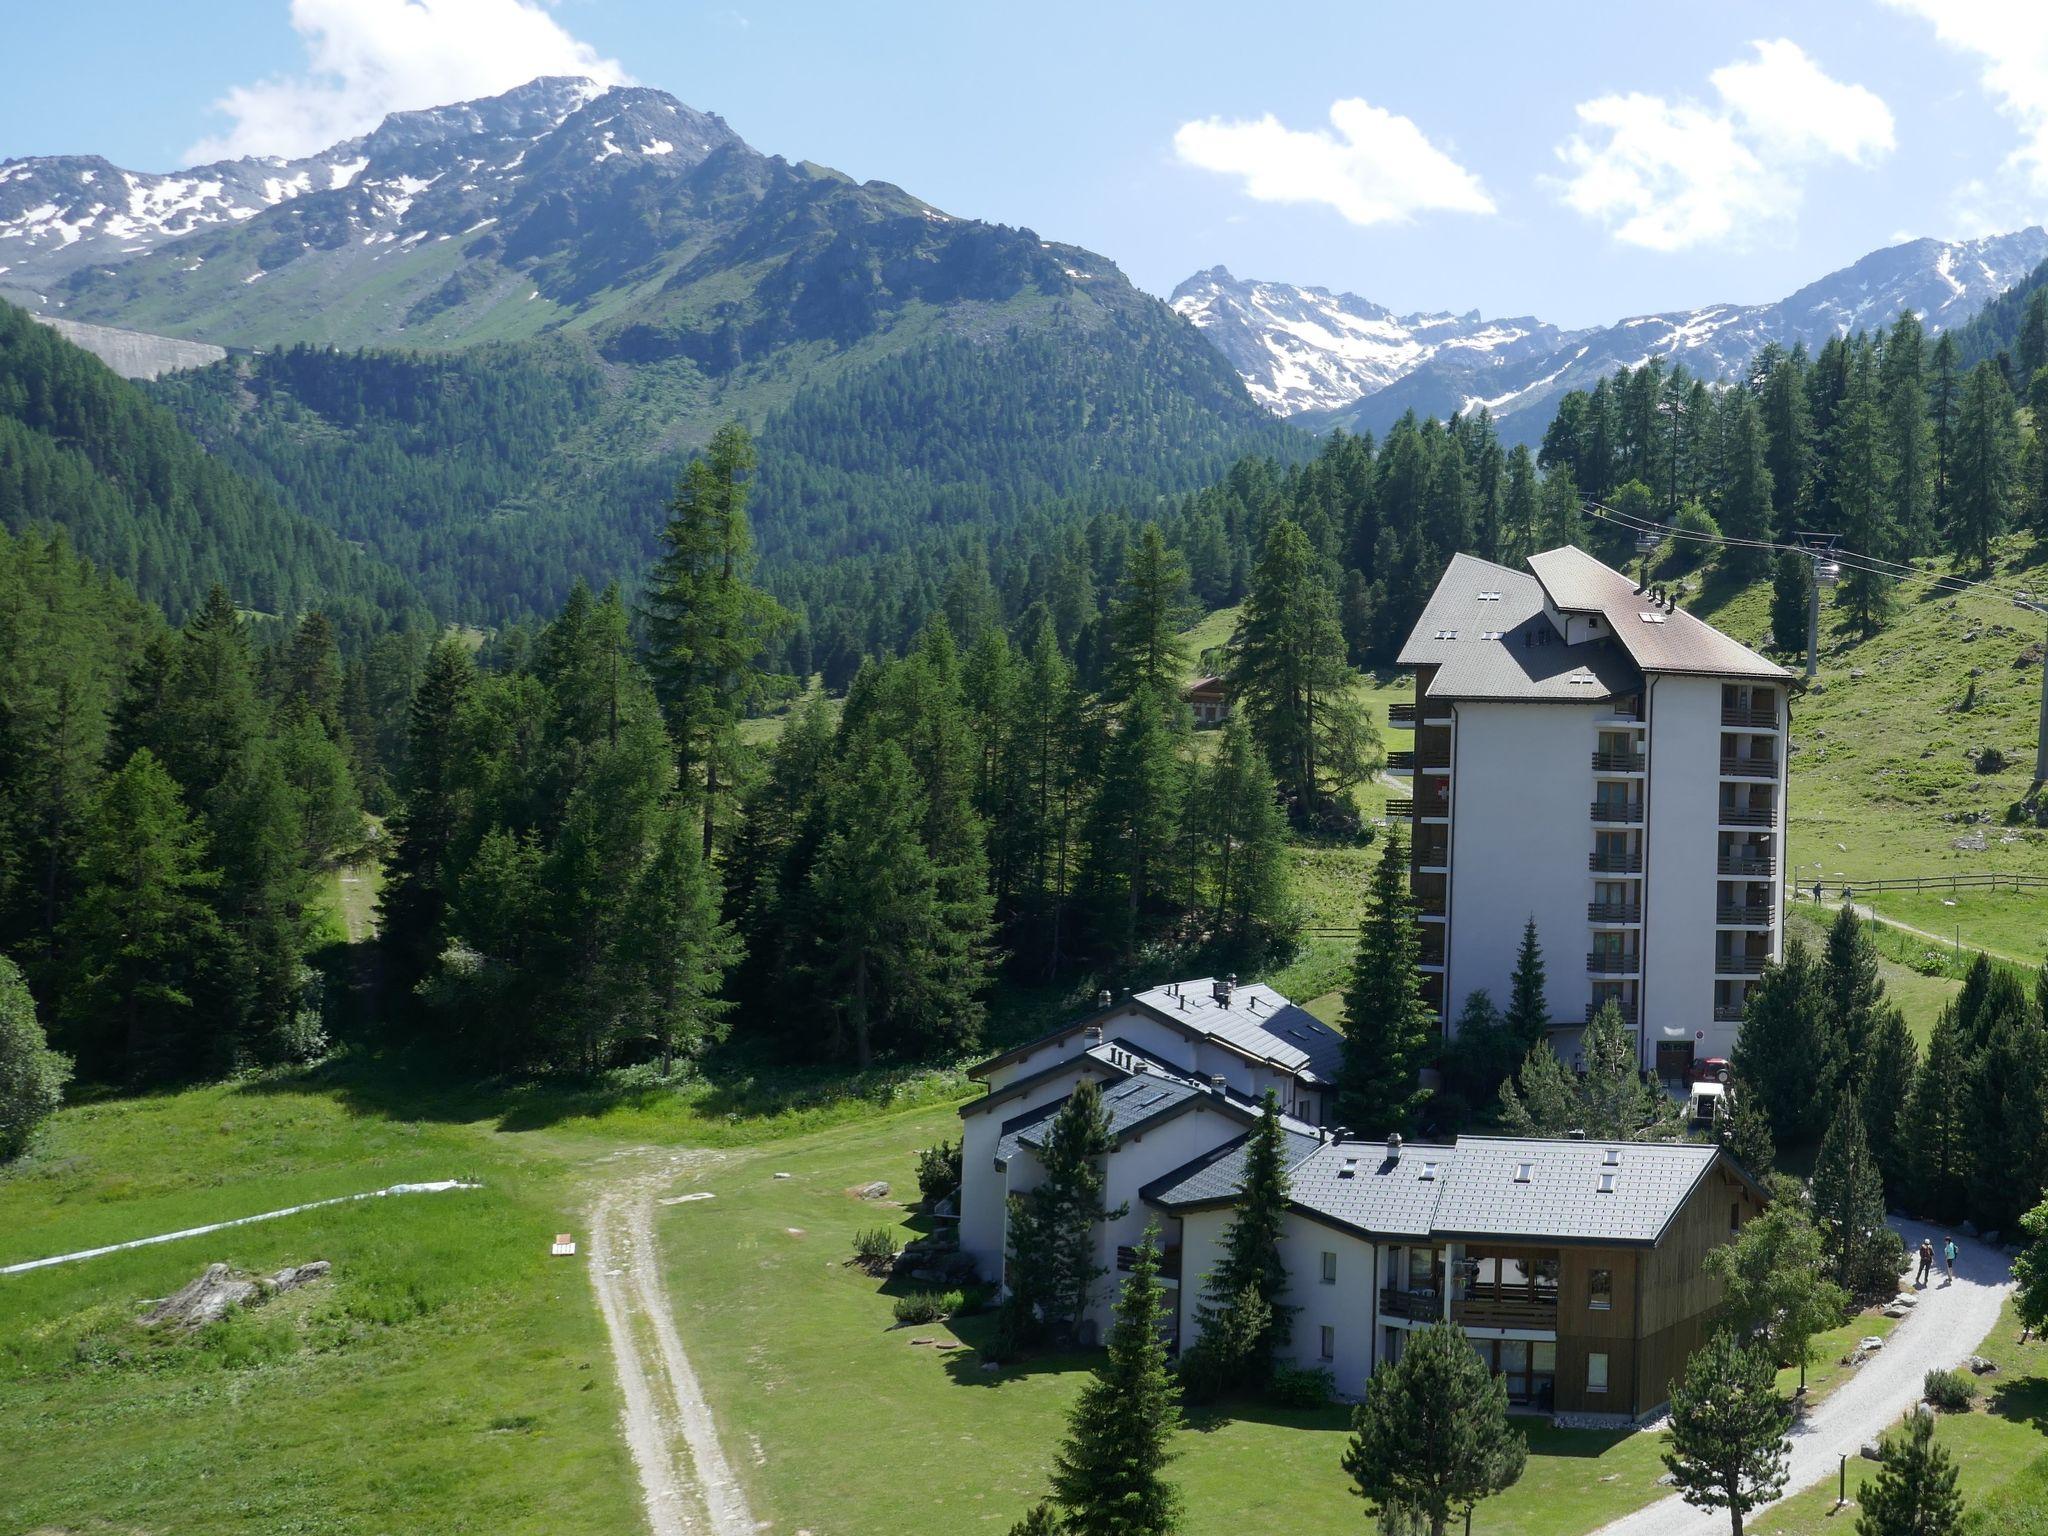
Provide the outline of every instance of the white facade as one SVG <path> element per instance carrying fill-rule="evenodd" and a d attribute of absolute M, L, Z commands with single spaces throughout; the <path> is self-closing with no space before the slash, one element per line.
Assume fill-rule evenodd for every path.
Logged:
<path fill-rule="evenodd" d="M 1277 1357 L 1291 1366 L 1331 1370 L 1337 1392 L 1348 1398 L 1360 1397 L 1377 1359 L 1375 1349 L 1379 1246 L 1363 1238 L 1291 1212 L 1284 1220 L 1280 1247 L 1290 1282 L 1281 1303 L 1292 1308 L 1290 1346 Z M 1191 1211 L 1182 1218 L 1179 1336 L 1184 1346 L 1201 1336 L 1198 1318 L 1205 1278 L 1219 1263 L 1224 1242 L 1237 1214 L 1231 1208 Z"/>

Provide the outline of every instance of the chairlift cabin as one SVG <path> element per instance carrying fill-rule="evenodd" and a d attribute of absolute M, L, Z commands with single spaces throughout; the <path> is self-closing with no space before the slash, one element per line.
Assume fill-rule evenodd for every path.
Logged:
<path fill-rule="evenodd" d="M 1814 577 L 1817 585 L 1831 588 L 1838 585 L 1841 571 L 1840 563 L 1831 559 L 1823 559 L 1814 561 Z"/>
<path fill-rule="evenodd" d="M 1656 531 L 1642 530 L 1636 534 L 1635 549 L 1638 554 L 1649 554 L 1655 552 L 1662 541 L 1662 535 Z"/>

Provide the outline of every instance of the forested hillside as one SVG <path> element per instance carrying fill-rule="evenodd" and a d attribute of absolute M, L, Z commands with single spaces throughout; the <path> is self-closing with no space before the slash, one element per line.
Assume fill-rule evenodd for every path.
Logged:
<path fill-rule="evenodd" d="M 173 614 L 191 613 L 216 583 L 243 609 L 289 616 L 321 603 L 353 634 L 405 624 L 420 611 L 410 588 L 389 566 L 359 554 L 333 533 L 307 520 L 203 451 L 172 414 L 91 356 L 12 306 L 0 304 L 0 528 L 17 532 L 42 523 L 65 528 L 75 548 Z"/>

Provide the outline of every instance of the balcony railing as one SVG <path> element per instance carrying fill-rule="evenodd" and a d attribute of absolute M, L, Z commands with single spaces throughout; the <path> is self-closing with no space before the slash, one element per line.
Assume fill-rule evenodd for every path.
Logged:
<path fill-rule="evenodd" d="M 1454 1300 L 1451 1307 L 1452 1321 L 1464 1326 L 1547 1329 L 1556 1327 L 1557 1305 L 1554 1295 L 1546 1299 L 1536 1299 L 1478 1296 Z"/>
<path fill-rule="evenodd" d="M 1637 1009 L 1633 1003 L 1623 1002 L 1614 1002 L 1613 1006 L 1618 1010 L 1624 1022 L 1633 1025 L 1637 1022 Z M 1607 1004 L 1606 1002 L 1588 1002 L 1584 1010 L 1585 1022 L 1590 1023 Z"/>
<path fill-rule="evenodd" d="M 1386 815 L 1392 819 L 1407 819 L 1415 816 L 1415 804 L 1413 798 L 1403 797 L 1390 797 L 1386 803 Z"/>
<path fill-rule="evenodd" d="M 1716 956 L 1715 968 L 1716 974 L 1733 975 L 1757 975 L 1762 973 L 1769 963 L 1769 956 L 1764 954 L 1741 954 L 1723 953 Z"/>
<path fill-rule="evenodd" d="M 1379 1311 L 1384 1315 L 1418 1321 L 1434 1321 L 1442 1318 L 1443 1304 L 1441 1294 L 1429 1291 L 1411 1291 L 1385 1287 L 1380 1294 Z"/>
<path fill-rule="evenodd" d="M 1388 706 L 1387 716 L 1389 726 L 1398 729 L 1413 729 L 1417 723 L 1417 705 L 1412 703 L 1393 703 Z"/>
<path fill-rule="evenodd" d="M 1643 818 L 1643 808 L 1641 802 L 1631 803 L 1596 801 L 1591 803 L 1591 820 L 1601 823 L 1641 824 Z"/>
<path fill-rule="evenodd" d="M 1613 975 L 1633 975 L 1640 970 L 1640 960 L 1638 955 L 1631 953 L 1614 953 L 1592 952 L 1587 955 L 1587 971 L 1592 974 Z"/>
<path fill-rule="evenodd" d="M 1778 775 L 1777 759 L 1724 755 L 1720 759 L 1719 771 L 1722 776 L 1775 780 Z"/>
<path fill-rule="evenodd" d="M 1722 855 L 1717 861 L 1717 873 L 1726 876 L 1769 876 L 1774 872 L 1775 860 L 1768 854 Z"/>
<path fill-rule="evenodd" d="M 1596 751 L 1591 756 L 1592 769 L 1597 772 L 1636 773 L 1644 771 L 1646 766 L 1646 758 L 1644 754 L 1632 752 L 1613 753 Z"/>
<path fill-rule="evenodd" d="M 1412 771 L 1416 765 L 1416 753 L 1412 750 L 1401 750 L 1386 753 L 1385 766 L 1389 771 Z"/>
<path fill-rule="evenodd" d="M 1740 1023 L 1745 1020 L 1746 1008 L 1742 1005 L 1716 1005 L 1713 1010 L 1713 1021 L 1719 1023 Z"/>
<path fill-rule="evenodd" d="M 1641 922 L 1641 904 L 1633 902 L 1603 902 L 1595 901 L 1588 904 L 1588 919 L 1595 923 L 1613 923 L 1632 924 Z"/>
<path fill-rule="evenodd" d="M 1420 867 L 1435 868 L 1446 868 L 1448 864 L 1448 850 L 1446 845 L 1437 843 L 1419 843 L 1414 846 L 1413 857 L 1414 864 Z"/>
<path fill-rule="evenodd" d="M 1644 869 L 1641 853 L 1616 854 L 1596 852 L 1589 855 L 1589 870 L 1599 873 L 1638 874 Z"/>
<path fill-rule="evenodd" d="M 1750 806 L 1722 805 L 1719 809 L 1719 824 L 1730 826 L 1771 826 L 1775 820 L 1775 809 L 1769 806 Z"/>
<path fill-rule="evenodd" d="M 1418 753 L 1417 758 L 1417 767 L 1424 772 L 1447 772 L 1451 766 L 1448 753 Z"/>
<path fill-rule="evenodd" d="M 1724 705 L 1721 711 L 1721 723 L 1726 727 L 1776 729 L 1779 720 L 1773 704 L 1747 706 Z"/>
<path fill-rule="evenodd" d="M 1716 923 L 1723 926 L 1769 926 L 1774 919 L 1775 909 L 1767 904 L 1741 904 L 1725 903 L 1717 906 Z"/>
<path fill-rule="evenodd" d="M 1447 896 L 1441 892 L 1419 893 L 1413 896 L 1414 909 L 1418 915 L 1440 917 L 1446 914 Z"/>

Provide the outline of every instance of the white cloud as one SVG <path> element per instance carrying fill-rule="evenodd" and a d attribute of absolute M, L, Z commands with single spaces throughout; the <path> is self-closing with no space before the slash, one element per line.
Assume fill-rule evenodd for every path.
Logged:
<path fill-rule="evenodd" d="M 1328 117 L 1334 130 L 1290 130 L 1270 114 L 1255 120 L 1206 119 L 1184 123 L 1173 137 L 1176 157 L 1185 164 L 1239 178 L 1247 195 L 1263 202 L 1326 204 L 1357 226 L 1406 221 L 1423 211 L 1492 213 L 1496 207 L 1477 177 L 1429 141 L 1412 120 L 1353 97 L 1333 103 Z"/>
<path fill-rule="evenodd" d="M 2006 171 L 2037 199 L 2048 194 L 2048 9 L 2034 0 L 1885 0 L 1891 6 L 1932 23 L 1938 41 L 1955 51 L 1978 56 L 1982 63 L 1980 81 L 2001 111 L 2019 126 L 2022 141 L 2006 161 Z M 1978 181 L 1962 188 L 1958 196 L 1963 203 L 1980 202 L 1987 189 Z"/>
<path fill-rule="evenodd" d="M 1606 226 L 1618 241 L 1664 252 L 1710 243 L 1738 246 L 1797 215 L 1806 173 L 1825 161 L 1870 165 L 1894 148 L 1893 118 L 1885 103 L 1867 88 L 1832 80 L 1795 43 L 1780 39 L 1755 43 L 1756 56 L 1724 66 L 1709 77 L 1719 102 L 1713 105 L 1637 93 L 1604 96 L 1577 105 L 1580 129 L 1557 150 L 1569 173 L 1560 184 L 1565 204 Z"/>
<path fill-rule="evenodd" d="M 585 75 L 609 84 L 630 80 L 620 65 L 569 34 L 536 0 L 291 0 L 291 19 L 307 50 L 307 71 L 233 87 L 213 105 L 233 120 L 231 127 L 192 146 L 187 155 L 194 162 L 251 154 L 303 155 L 371 128 L 388 113 L 496 94 L 541 75 Z"/>

